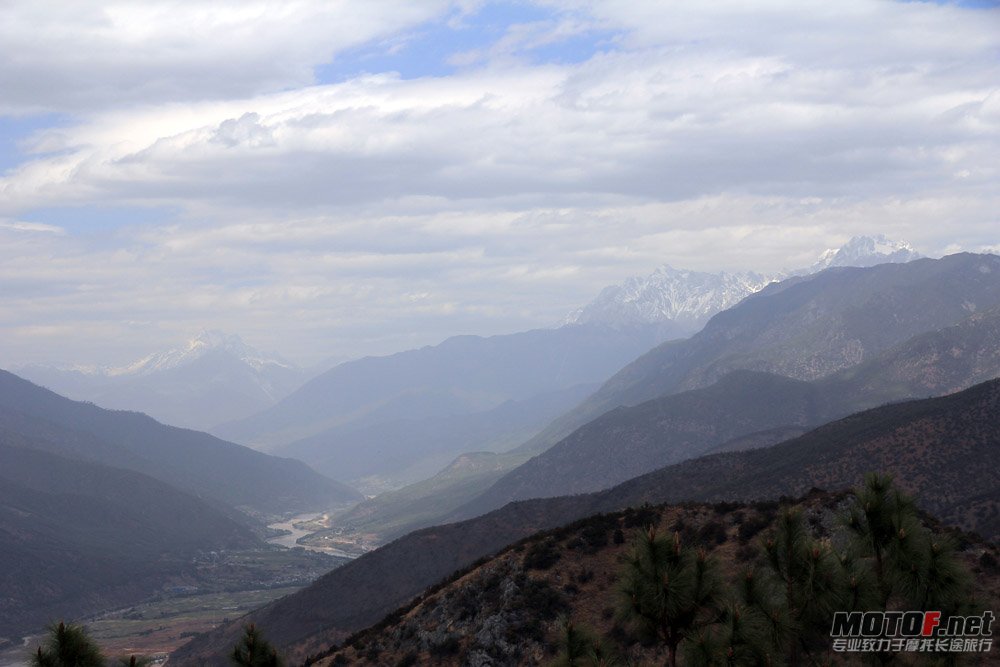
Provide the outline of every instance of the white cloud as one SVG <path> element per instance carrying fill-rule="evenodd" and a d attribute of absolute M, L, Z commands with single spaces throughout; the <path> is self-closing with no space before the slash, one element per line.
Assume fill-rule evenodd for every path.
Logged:
<path fill-rule="evenodd" d="M 603 2 L 508 31 L 505 38 L 466 57 L 479 64 L 449 76 L 404 80 L 393 74 L 373 74 L 335 85 L 309 86 L 308 65 L 338 46 L 319 45 L 323 21 L 301 4 L 288 5 L 288 26 L 308 23 L 301 48 L 271 69 L 239 76 L 231 88 L 210 81 L 226 72 L 208 71 L 205 92 L 181 75 L 162 77 L 153 65 L 134 65 L 169 94 L 120 98 L 127 104 L 93 105 L 80 122 L 35 136 L 36 157 L 0 178 L 0 216 L 27 221 L 37 207 L 156 206 L 178 211 L 168 222 L 134 225 L 96 238 L 79 224 L 66 236 L 23 234 L 17 250 L 0 253 L 0 278 L 16 285 L 2 299 L 8 352 L 30 350 L 33 326 L 53 333 L 70 321 L 83 333 L 116 321 L 120 330 L 142 332 L 135 340 L 175 339 L 203 326 L 238 330 L 256 345 L 306 360 L 335 353 L 383 352 L 461 332 L 487 332 L 550 324 L 606 284 L 665 262 L 698 269 L 795 267 L 812 263 L 816 252 L 872 230 L 910 241 L 927 254 L 996 244 L 1000 118 L 997 14 L 945 6 L 852 1 L 836 5 L 766 2 L 747 10 L 743 4 Z M 510 55 L 545 41 L 547 24 L 565 31 L 605 30 L 619 35 L 616 47 L 578 64 L 532 65 Z M 191 47 L 199 59 L 222 48 L 244 65 L 273 52 L 291 27 L 280 25 L 272 39 L 248 28 L 229 44 Z M 389 39 L 420 16 L 408 14 L 382 26 L 372 12 L 357 39 Z M 169 23 L 151 37 L 150 58 L 170 69 L 169 37 L 183 31 Z M 219 5 L 231 13 L 203 20 L 239 24 L 243 5 Z"/>
<path fill-rule="evenodd" d="M 451 4 L 443 0 L 340 2 L 293 0 L 277 3 L 260 0 L 222 0 L 210 3 L 193 0 L 145 0 L 141 2 L 118 2 L 39 0 L 9 0 L 0 5 L 0 57 L 6 65 L 0 69 L 0 113 L 52 111 L 69 113 L 132 104 L 232 98 L 312 84 L 314 67 L 329 62 L 346 50 L 397 34 L 432 18 L 443 17 Z"/>
<path fill-rule="evenodd" d="M 19 232 L 38 233 L 62 235 L 66 232 L 63 228 L 53 225 L 13 220 L 0 219 L 0 229 L 13 230 Z"/>

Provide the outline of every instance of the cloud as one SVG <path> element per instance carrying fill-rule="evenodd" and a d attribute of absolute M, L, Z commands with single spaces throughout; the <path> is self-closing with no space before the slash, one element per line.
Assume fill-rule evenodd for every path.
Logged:
<path fill-rule="evenodd" d="M 372 0 L 361 3 L 312 2 L 303 0 L 275 3 L 258 0 L 224 0 L 208 3 L 185 0 L 150 0 L 112 3 L 86 0 L 70 3 L 47 0 L 10 0 L 0 8 L 0 56 L 7 65 L 0 70 L 0 113 L 75 112 L 125 105 L 242 97 L 314 83 L 314 68 L 355 47 L 390 36 L 447 13 L 451 4 L 440 0 L 429 0 L 416 3 L 391 0 Z"/>
<path fill-rule="evenodd" d="M 59 226 L 38 223 L 0 219 L 0 229 L 11 230 L 18 232 L 38 233 L 60 235 L 65 234 L 65 230 Z"/>
<path fill-rule="evenodd" d="M 461 52 L 463 67 L 449 75 L 406 79 L 387 71 L 326 85 L 310 85 L 309 67 L 355 40 L 392 40 L 430 14 L 474 22 L 477 6 L 463 7 L 460 19 L 443 5 L 381 24 L 365 9 L 322 41 L 323 26 L 336 18 L 305 4 L 291 4 L 274 35 L 261 35 L 253 19 L 221 45 L 189 44 L 193 61 L 210 62 L 217 50 L 230 54 L 218 70 L 206 67 L 204 82 L 189 78 L 168 43 L 190 37 L 171 21 L 150 34 L 149 63 L 115 65 L 100 76 L 126 91 L 111 104 L 79 86 L 51 94 L 54 107 L 83 95 L 87 111 L 73 123 L 33 136 L 30 159 L 0 177 L 0 216 L 45 226 L 52 207 L 85 213 L 95 206 L 163 208 L 177 214 L 98 233 L 67 223 L 68 235 L 20 234 L 18 249 L 0 253 L 0 278 L 18 286 L 4 295 L 0 329 L 10 332 L 6 353 L 29 351 L 31 326 L 97 331 L 112 321 L 138 341 L 173 340 L 203 326 L 237 330 L 255 344 L 302 360 L 342 353 L 386 352 L 461 332 L 507 331 L 554 323 L 607 284 L 665 262 L 701 270 L 807 266 L 818 251 L 872 230 L 911 241 L 925 254 L 995 245 L 1000 117 L 997 13 L 920 3 L 850 2 L 833 8 L 814 3 L 599 3 L 587 6 L 546 3 L 550 18 L 512 25 L 492 44 Z M 523 53 L 582 33 L 615 35 L 586 59 L 536 62 Z M 255 5 L 224 5 L 203 20 L 235 27 Z M 119 40 L 84 20 L 73 40 Z M 274 55 L 295 25 L 304 30 L 290 56 Z M 238 62 L 247 70 L 226 83 L 212 84 Z M 151 85 L 141 90 L 128 82 L 142 73 Z M 273 55 L 279 63 L 248 66 Z"/>

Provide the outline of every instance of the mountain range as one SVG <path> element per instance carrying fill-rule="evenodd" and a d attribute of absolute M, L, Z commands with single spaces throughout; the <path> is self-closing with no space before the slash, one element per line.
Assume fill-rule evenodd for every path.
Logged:
<path fill-rule="evenodd" d="M 473 516 L 518 499 L 601 490 L 665 465 L 702 455 L 731 440 L 753 436 L 754 442 L 726 446 L 759 447 L 851 413 L 893 401 L 951 393 L 1000 375 L 1000 309 L 995 307 L 948 327 L 919 335 L 893 347 L 866 362 L 809 382 L 757 371 L 732 371 L 708 387 L 663 396 L 631 407 L 620 407 L 602 415 L 498 480 L 494 486 L 455 516 Z M 614 458 L 601 456 L 610 445 L 617 454 Z"/>
<path fill-rule="evenodd" d="M 506 457 L 503 452 L 529 441 L 572 406 L 558 402 L 588 384 L 600 382 L 656 344 L 679 335 L 690 335 L 711 316 L 770 284 L 776 277 L 757 274 L 708 274 L 661 267 L 650 277 L 607 288 L 570 323 L 559 328 L 484 338 L 472 336 L 455 337 L 435 346 L 344 363 L 314 378 L 274 406 L 248 418 L 212 429 L 219 436 L 269 451 L 300 458 L 327 475 L 370 491 L 390 490 L 428 477 L 462 454 L 490 451 L 501 455 L 497 458 L 481 457 L 486 468 L 513 467 L 538 450 Z M 813 268 L 907 260 L 918 255 L 907 245 L 878 237 L 856 237 L 840 249 L 826 253 Z M 453 496 L 446 504 L 466 501 L 463 492 L 435 482 L 434 486 Z M 447 470 L 443 478 L 466 484 Z M 546 436 L 546 445 L 556 441 Z"/>
<path fill-rule="evenodd" d="M 360 498 L 356 491 L 320 475 L 299 461 L 274 457 L 195 431 L 166 426 L 141 413 L 106 410 L 90 404 L 69 400 L 5 371 L 0 371 L 0 416 L 18 432 L 28 436 L 48 435 L 37 440 L 38 446 L 56 454 L 128 469 L 154 477 L 193 494 L 251 512 L 268 515 L 310 510 Z"/>
<path fill-rule="evenodd" d="M 754 434 L 760 446 L 837 417 L 884 402 L 954 391 L 995 376 L 997 365 L 990 342 L 997 338 L 994 308 L 1000 305 L 1000 256 L 967 254 L 864 268 L 831 268 L 815 275 L 794 277 L 768 287 L 715 317 L 699 333 L 686 340 L 665 342 L 626 366 L 578 406 L 562 415 L 524 444 L 502 455 L 479 453 L 461 458 L 462 476 L 449 468 L 431 482 L 365 504 L 335 520 L 339 528 L 380 532 L 388 538 L 437 522 L 473 517 L 516 499 L 598 490 L 669 463 L 702 454 L 729 438 Z M 713 388 L 715 382 L 733 370 L 760 370 L 803 383 L 764 388 L 732 379 Z M 956 328 L 935 346 L 917 337 L 947 329 L 966 319 L 970 326 Z M 616 446 L 620 456 L 607 457 L 608 445 Z M 476 496 L 475 489 L 496 483 Z M 959 357 L 948 346 L 966 351 Z M 809 386 L 827 376 L 830 381 Z M 859 372 L 865 379 L 851 380 Z"/>
<path fill-rule="evenodd" d="M 571 325 L 492 337 L 464 336 L 450 338 L 440 344 L 383 357 L 369 357 L 344 363 L 312 379 L 276 405 L 256 415 L 212 430 L 222 437 L 270 451 L 297 456 L 337 479 L 353 482 L 357 477 L 394 474 L 402 463 L 427 454 L 441 457 L 442 464 L 462 452 L 493 446 L 513 448 L 577 401 L 582 392 L 576 388 L 597 383 L 660 341 L 656 328 L 650 324 L 616 328 L 594 325 Z"/>
<path fill-rule="evenodd" d="M 631 406 L 666 394 L 706 386 L 730 371 L 738 369 L 760 370 L 809 381 L 861 363 L 914 336 L 955 324 L 975 312 L 1000 306 L 1000 260 L 999 256 L 962 253 L 936 260 L 922 259 L 902 264 L 883 264 L 867 268 L 832 268 L 815 275 L 791 278 L 771 285 L 711 319 L 705 328 L 689 339 L 663 343 L 621 369 L 584 403 L 551 424 L 529 445 L 540 452 L 585 423 L 620 405 Z"/>
<path fill-rule="evenodd" d="M 565 323 L 597 323 L 614 326 L 642 323 L 669 327 L 671 335 L 663 338 L 677 338 L 695 333 L 715 314 L 730 307 L 770 284 L 793 276 L 808 275 L 833 267 L 868 267 L 884 263 L 904 263 L 923 257 L 906 242 L 890 240 L 883 235 L 853 237 L 841 247 L 824 251 L 815 263 L 807 268 L 769 272 L 705 272 L 677 269 L 667 265 L 661 266 L 648 275 L 631 277 L 619 284 L 605 287 L 594 300 L 567 316 Z"/>

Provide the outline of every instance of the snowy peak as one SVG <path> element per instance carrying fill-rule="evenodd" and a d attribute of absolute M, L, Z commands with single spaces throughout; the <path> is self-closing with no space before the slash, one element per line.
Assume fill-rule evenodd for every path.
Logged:
<path fill-rule="evenodd" d="M 724 272 L 712 273 L 683 270 L 664 265 L 648 276 L 628 278 L 623 284 L 606 287 L 593 302 L 568 317 L 568 323 L 598 323 L 615 325 L 672 321 L 699 322 L 734 304 L 781 277 L 750 272 L 732 273 Z"/>
<path fill-rule="evenodd" d="M 249 346 L 238 336 L 206 329 L 193 338 L 173 348 L 151 354 L 133 363 L 118 367 L 77 367 L 70 369 L 38 365 L 22 368 L 18 373 L 27 379 L 72 399 L 89 401 L 105 408 L 143 412 L 165 423 L 202 430 L 230 421 L 243 418 L 267 408 L 299 387 L 306 378 L 306 373 L 273 355 L 266 355 Z"/>
<path fill-rule="evenodd" d="M 831 249 L 824 252 L 816 263 L 809 268 L 805 273 L 812 273 L 831 267 L 868 267 L 883 263 L 902 263 L 923 257 L 907 242 L 890 240 L 883 235 L 872 236 L 857 236 L 852 238 L 844 245 L 837 249 Z"/>
<path fill-rule="evenodd" d="M 237 335 L 215 330 L 203 330 L 197 336 L 178 347 L 152 354 L 126 366 L 107 369 L 106 374 L 110 376 L 139 376 L 179 367 L 192 362 L 211 352 L 220 351 L 228 353 L 257 370 L 267 365 L 275 365 L 283 367 L 291 367 L 287 363 L 275 358 L 269 358 L 247 344 Z"/>
<path fill-rule="evenodd" d="M 715 314 L 732 306 L 771 283 L 795 275 L 809 275 L 831 267 L 867 267 L 890 262 L 907 262 L 921 257 L 909 243 L 888 239 L 883 235 L 854 237 L 839 248 L 826 250 L 812 266 L 794 271 L 765 274 L 753 272 L 730 273 L 726 272 L 711 273 L 676 269 L 665 264 L 646 277 L 630 277 L 620 284 L 604 288 L 595 299 L 566 318 L 565 324 L 597 323 L 615 326 L 638 324 L 676 322 L 693 327 L 700 326 Z"/>

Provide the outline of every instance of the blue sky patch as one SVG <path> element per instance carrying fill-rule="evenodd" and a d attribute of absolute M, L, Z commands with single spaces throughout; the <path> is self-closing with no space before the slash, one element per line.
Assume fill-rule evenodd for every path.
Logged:
<path fill-rule="evenodd" d="M 25 161 L 29 156 L 23 152 L 23 144 L 35 133 L 41 130 L 50 129 L 64 125 L 68 125 L 71 121 L 71 117 L 61 114 L 47 113 L 27 116 L 6 116 L 0 115 L 0 172 L 6 171 Z"/>
<path fill-rule="evenodd" d="M 486 51 L 504 37 L 512 26 L 558 20 L 559 14 L 544 8 L 521 2 L 489 3 L 474 14 L 463 16 L 456 14 L 424 24 L 395 40 L 389 40 L 367 45 L 338 55 L 336 59 L 315 69 L 316 83 L 325 84 L 341 82 L 366 73 L 397 72 L 404 79 L 450 75 L 462 66 L 451 61 L 454 57 L 475 50 Z M 515 54 L 533 64 L 582 62 L 608 47 L 614 34 L 610 31 L 592 31 L 533 48 L 529 47 Z"/>

